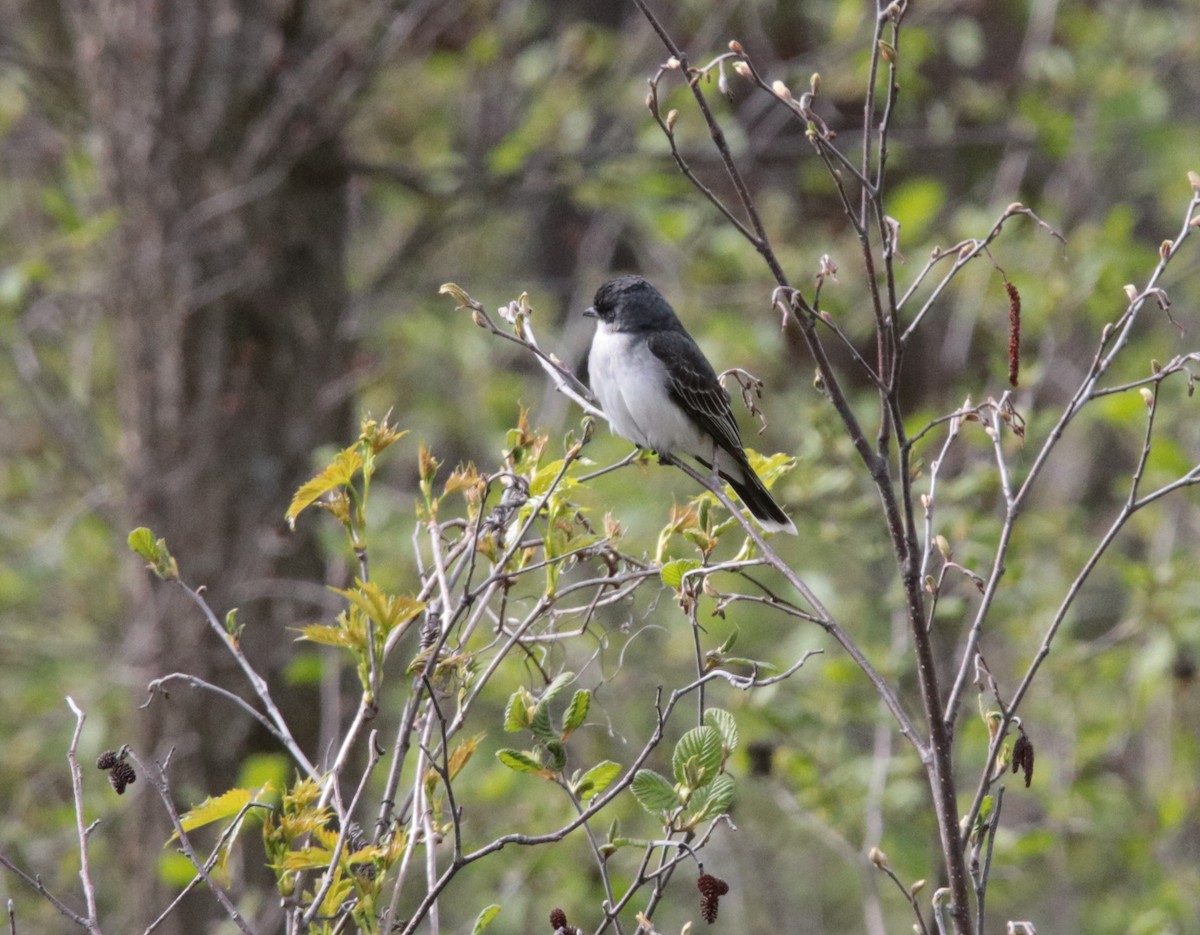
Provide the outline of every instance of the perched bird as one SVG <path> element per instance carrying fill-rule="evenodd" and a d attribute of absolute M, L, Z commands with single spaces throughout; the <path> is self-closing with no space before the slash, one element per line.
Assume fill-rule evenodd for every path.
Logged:
<path fill-rule="evenodd" d="M 711 365 L 660 292 L 640 276 L 626 276 L 604 283 L 596 293 L 593 306 L 583 313 L 598 320 L 589 356 L 590 383 L 615 433 L 663 456 L 689 454 L 711 471 L 715 459 L 718 472 L 765 530 L 796 533 L 795 526 L 769 493 L 749 463 L 730 406 L 729 395 L 720 384 Z"/>

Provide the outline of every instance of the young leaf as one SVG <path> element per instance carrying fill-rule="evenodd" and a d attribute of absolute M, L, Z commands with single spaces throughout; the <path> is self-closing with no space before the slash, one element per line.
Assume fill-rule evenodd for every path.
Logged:
<path fill-rule="evenodd" d="M 705 711 L 704 722 L 717 730 L 721 737 L 721 741 L 726 754 L 736 749 L 738 742 L 738 734 L 736 722 L 732 714 L 724 709 L 710 708 Z"/>
<path fill-rule="evenodd" d="M 576 691 L 563 717 L 562 728 L 562 735 L 564 739 L 581 726 L 586 718 L 590 705 L 590 692 L 583 689 Z"/>
<path fill-rule="evenodd" d="M 547 704 L 554 700 L 571 682 L 575 677 L 575 673 L 569 671 L 558 674 L 544 690 L 538 704 Z"/>
<path fill-rule="evenodd" d="M 675 748 L 672 760 L 673 771 L 677 782 L 695 788 L 708 783 L 716 776 L 722 762 L 722 743 L 721 736 L 715 728 L 708 726 L 694 728 L 683 735 Z"/>
<path fill-rule="evenodd" d="M 496 755 L 499 761 L 516 772 L 536 774 L 547 774 L 540 762 L 532 756 L 524 752 L 506 748 L 497 751 Z"/>
<path fill-rule="evenodd" d="M 546 768 L 554 772 L 561 772 L 566 766 L 567 759 L 565 746 L 559 741 L 555 740 L 551 740 L 545 744 L 546 760 Z"/>
<path fill-rule="evenodd" d="M 472 931 L 472 935 L 480 935 L 501 911 L 501 906 L 497 904 L 492 904 L 481 911 L 477 918 Z"/>
<path fill-rule="evenodd" d="M 587 801 L 602 793 L 622 771 L 622 766 L 614 761 L 606 760 L 589 769 L 577 782 L 574 789 L 575 793 L 583 800 Z"/>
<path fill-rule="evenodd" d="M 689 817 L 689 824 L 694 825 L 728 812 L 733 802 L 736 791 L 735 780 L 727 773 L 721 773 L 710 783 L 700 788 L 689 803 L 691 810 Z"/>
<path fill-rule="evenodd" d="M 253 794 L 249 789 L 234 788 L 215 798 L 210 797 L 199 805 L 180 816 L 181 824 L 186 832 L 223 819 L 236 816 L 253 798 Z M 174 840 L 177 835 L 173 834 L 170 840 Z"/>
<path fill-rule="evenodd" d="M 652 814 L 657 814 L 677 808 L 681 803 L 679 795 L 669 780 L 652 770 L 642 769 L 635 776 L 630 789 L 641 806 Z"/>
<path fill-rule="evenodd" d="M 363 464 L 362 456 L 357 443 L 339 452 L 325 469 L 299 488 L 293 498 L 285 514 L 285 519 L 290 527 L 294 527 L 296 517 L 321 496 L 337 487 L 349 484 L 355 473 Z"/>
<path fill-rule="evenodd" d="M 355 649 L 363 648 L 362 641 L 357 639 L 347 630 L 341 627 L 329 626 L 318 624 L 310 624 L 299 629 L 300 635 L 297 639 L 311 641 L 325 645 Z"/>
<path fill-rule="evenodd" d="M 664 564 L 660 571 L 660 577 L 665 585 L 677 591 L 680 587 L 685 573 L 701 566 L 701 562 L 697 559 L 685 558 L 679 558 Z"/>
<path fill-rule="evenodd" d="M 452 781 L 457 776 L 469 761 L 481 742 L 486 736 L 486 732 L 480 732 L 471 737 L 464 740 L 450 753 L 447 770 Z"/>
<path fill-rule="evenodd" d="M 531 723 L 529 713 L 529 698 L 526 690 L 522 688 L 512 694 L 509 699 L 505 712 L 504 731 L 509 732 L 519 732 L 529 727 Z"/>
<path fill-rule="evenodd" d="M 138 527 L 128 535 L 127 542 L 131 550 L 151 564 L 156 563 L 158 556 L 158 551 L 152 531 L 146 527 Z"/>

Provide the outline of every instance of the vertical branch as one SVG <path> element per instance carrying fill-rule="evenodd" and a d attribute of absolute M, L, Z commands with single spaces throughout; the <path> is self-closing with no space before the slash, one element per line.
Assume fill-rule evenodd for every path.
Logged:
<path fill-rule="evenodd" d="M 98 917 L 94 883 L 91 874 L 88 841 L 92 829 L 86 823 L 83 796 L 82 777 L 77 755 L 79 741 L 86 716 L 71 697 L 67 696 L 66 700 L 69 707 L 76 717 L 77 722 L 67 755 L 71 773 L 80 856 L 80 877 L 87 909 L 87 917 L 83 922 L 90 935 L 101 935 Z"/>

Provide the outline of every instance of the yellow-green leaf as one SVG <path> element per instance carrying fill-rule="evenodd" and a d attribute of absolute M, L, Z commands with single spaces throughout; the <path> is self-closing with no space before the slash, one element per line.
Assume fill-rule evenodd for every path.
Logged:
<path fill-rule="evenodd" d="M 321 496 L 334 488 L 349 484 L 355 473 L 363 465 L 362 454 L 357 444 L 345 449 L 338 453 L 326 468 L 299 488 L 285 514 L 285 518 L 292 527 L 297 516 Z"/>
<path fill-rule="evenodd" d="M 344 628 L 317 624 L 311 624 L 298 629 L 301 639 L 327 645 L 351 649 L 362 648 L 360 640 Z"/>
<path fill-rule="evenodd" d="M 228 818 L 236 816 L 253 798 L 253 794 L 249 789 L 235 788 L 215 798 L 210 797 L 199 805 L 180 816 L 182 826 L 185 832 Z M 173 834 L 170 840 L 174 840 L 178 836 Z"/>

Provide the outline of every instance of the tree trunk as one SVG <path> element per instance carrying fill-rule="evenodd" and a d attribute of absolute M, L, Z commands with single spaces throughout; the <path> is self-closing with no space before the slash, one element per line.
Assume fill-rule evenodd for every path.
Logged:
<path fill-rule="evenodd" d="M 121 218 L 107 301 L 115 327 L 122 449 L 129 521 L 166 537 L 189 584 L 207 586 L 207 598 L 219 615 L 237 605 L 247 654 L 263 675 L 279 670 L 292 639 L 285 627 L 303 617 L 288 579 L 323 583 L 323 561 L 310 535 L 287 533 L 281 520 L 292 491 L 310 472 L 313 447 L 346 438 L 351 414 L 345 254 L 347 223 L 341 120 L 320 112 L 344 70 L 326 43 L 325 25 L 301 2 L 77 0 L 69 15 L 89 121 L 98 138 L 105 188 Z M 174 747 L 169 776 L 181 809 L 232 786 L 247 751 L 275 747 L 228 703 L 210 694 L 178 689 L 140 714 L 137 749 L 160 760 Z M 245 693 L 245 684 L 218 641 L 177 591 L 140 573 L 133 582 L 123 653 L 138 685 L 180 670 Z M 154 869 L 169 828 L 155 802 L 128 841 L 122 863 L 133 872 L 125 929 L 145 925 L 167 901 Z M 316 698 L 281 699 L 303 745 L 315 755 Z M 218 909 L 210 894 L 201 890 L 165 931 L 201 931 Z"/>

